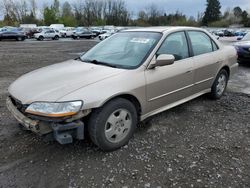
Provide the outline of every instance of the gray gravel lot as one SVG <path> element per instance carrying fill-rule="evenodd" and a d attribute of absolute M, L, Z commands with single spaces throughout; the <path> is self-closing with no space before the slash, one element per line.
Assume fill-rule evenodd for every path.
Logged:
<path fill-rule="evenodd" d="M 7 110 L 5 106 L 6 90 L 9 84 L 23 74 L 35 69 L 76 57 L 78 53 L 87 50 L 97 43 L 93 40 L 82 40 L 80 41 L 49 41 L 39 42 L 35 41 L 17 42 L 0 42 L 0 187 L 85 187 L 187 187 L 250 187 L 250 74 L 250 67 L 240 67 L 238 74 L 233 77 L 229 84 L 228 91 L 221 100 L 214 101 L 204 96 L 155 116 L 148 120 L 141 123 L 134 137 L 128 145 L 117 151 L 110 153 L 104 153 L 87 140 L 63 146 L 55 142 L 44 142 L 38 137 L 32 133 L 20 130 L 17 123 Z"/>

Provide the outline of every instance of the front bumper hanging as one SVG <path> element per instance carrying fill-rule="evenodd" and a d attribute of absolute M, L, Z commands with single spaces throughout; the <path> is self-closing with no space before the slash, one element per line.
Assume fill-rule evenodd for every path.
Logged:
<path fill-rule="evenodd" d="M 73 139 L 83 140 L 84 138 L 84 124 L 83 122 L 79 120 L 75 120 L 71 122 L 62 123 L 50 122 L 46 122 L 37 120 L 33 120 L 28 117 L 27 117 L 21 112 L 20 112 L 12 102 L 12 100 L 8 97 L 6 101 L 6 105 L 8 109 L 15 118 L 24 128 L 33 132 L 41 136 L 48 135 L 52 135 L 52 140 L 56 140 L 57 141 L 61 144 L 68 144 L 73 142 Z"/>

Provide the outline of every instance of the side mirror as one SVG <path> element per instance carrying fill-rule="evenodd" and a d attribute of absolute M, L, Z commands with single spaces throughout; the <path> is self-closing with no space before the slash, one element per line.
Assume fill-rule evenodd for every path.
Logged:
<path fill-rule="evenodd" d="M 170 65 L 174 63 L 175 59 L 176 58 L 172 55 L 168 54 L 162 54 L 158 56 L 154 62 L 149 65 L 149 69 L 152 69 L 159 66 L 161 67 L 162 66 Z"/>

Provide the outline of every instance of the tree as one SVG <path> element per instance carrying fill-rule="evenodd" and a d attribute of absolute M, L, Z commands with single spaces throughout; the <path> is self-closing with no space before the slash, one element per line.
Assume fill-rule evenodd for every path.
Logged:
<path fill-rule="evenodd" d="M 74 13 L 74 16 L 76 20 L 76 23 L 78 26 L 83 25 L 84 20 L 83 16 L 84 6 L 84 0 L 76 0 L 72 5 Z"/>
<path fill-rule="evenodd" d="M 240 7 L 236 7 L 232 10 L 234 11 L 234 15 L 237 17 L 241 17 L 242 15 L 242 9 Z"/>
<path fill-rule="evenodd" d="M 221 13 L 220 8 L 221 10 L 221 5 L 219 0 L 207 0 L 207 5 L 205 13 L 202 21 L 203 25 L 206 25 L 206 27 L 209 23 L 217 21 L 220 19 Z"/>
<path fill-rule="evenodd" d="M 57 21 L 56 13 L 53 7 L 45 7 L 43 12 L 44 20 L 45 25 L 50 25 L 52 24 L 57 23 L 58 19 Z"/>
<path fill-rule="evenodd" d="M 162 15 L 160 11 L 156 5 L 155 4 L 151 4 L 147 9 L 148 21 L 150 25 L 159 26 L 160 24 L 159 20 L 158 18 Z"/>
<path fill-rule="evenodd" d="M 76 26 L 77 22 L 76 24 L 76 20 L 72 11 L 72 8 L 70 4 L 67 1 L 63 4 L 62 9 L 62 15 L 60 19 L 60 23 L 64 24 L 66 26 Z"/>
<path fill-rule="evenodd" d="M 37 10 L 36 0 L 30 0 L 31 11 L 34 17 L 36 18 L 36 8 Z"/>
<path fill-rule="evenodd" d="M 241 15 L 242 18 L 242 22 L 241 23 L 246 27 L 250 27 L 250 20 L 249 15 L 247 11 L 243 11 Z"/>

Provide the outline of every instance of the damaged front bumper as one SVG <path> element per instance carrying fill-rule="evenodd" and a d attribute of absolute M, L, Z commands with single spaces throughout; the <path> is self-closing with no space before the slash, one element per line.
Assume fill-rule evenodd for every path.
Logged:
<path fill-rule="evenodd" d="M 72 143 L 73 139 L 82 140 L 84 139 L 84 124 L 80 119 L 88 115 L 91 111 L 89 110 L 84 112 L 80 112 L 76 115 L 69 118 L 61 122 L 56 121 L 55 123 L 53 120 L 49 121 L 34 120 L 26 116 L 21 112 L 17 109 L 17 107 L 13 104 L 12 100 L 9 96 L 6 101 L 6 105 L 8 109 L 15 118 L 24 128 L 33 132 L 41 136 L 46 136 L 50 135 L 49 137 L 57 141 L 61 144 L 65 144 Z"/>

